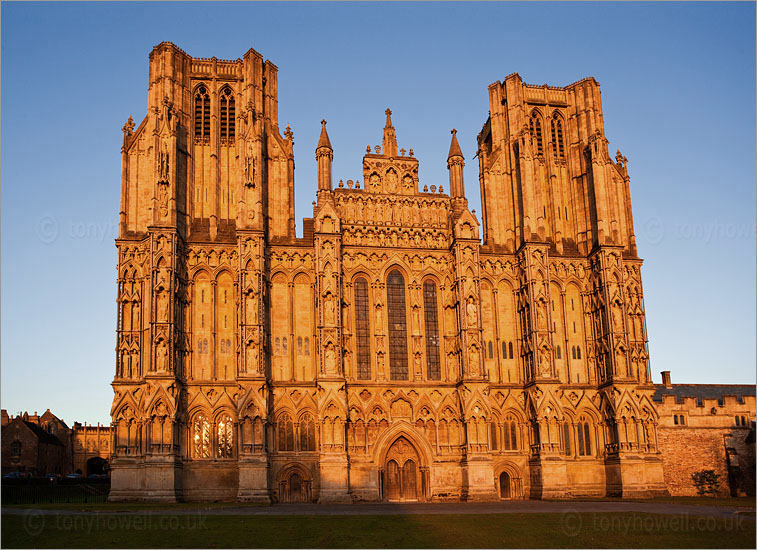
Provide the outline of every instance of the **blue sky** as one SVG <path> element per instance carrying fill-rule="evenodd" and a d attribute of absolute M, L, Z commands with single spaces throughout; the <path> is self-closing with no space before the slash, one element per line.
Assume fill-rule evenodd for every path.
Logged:
<path fill-rule="evenodd" d="M 326 118 L 334 153 L 334 180 L 361 178 L 361 158 L 366 146 L 380 143 L 386 106 L 391 107 L 400 147 L 413 147 L 420 164 L 421 184 L 447 185 L 446 157 L 453 126 L 466 158 L 466 187 L 471 206 L 480 212 L 475 139 L 488 114 L 487 86 L 515 71 L 528 83 L 564 86 L 591 74 L 601 83 L 605 124 L 612 154 L 618 147 L 628 157 L 638 249 L 645 262 L 643 273 L 652 373 L 671 369 L 674 383 L 755 383 L 755 3 L 358 3 L 58 3 L 42 4 L 3 2 L 1 43 L 2 313 L 2 407 L 12 412 L 51 409 L 68 421 L 109 422 L 115 341 L 116 255 L 115 242 L 119 198 L 121 127 L 131 113 L 138 125 L 146 112 L 148 53 L 159 41 L 170 40 L 193 56 L 235 59 L 252 47 L 279 67 L 279 115 L 282 128 L 289 122 L 295 134 L 297 231 L 302 232 L 301 218 L 311 215 L 316 186 L 314 150 L 322 118 Z"/>

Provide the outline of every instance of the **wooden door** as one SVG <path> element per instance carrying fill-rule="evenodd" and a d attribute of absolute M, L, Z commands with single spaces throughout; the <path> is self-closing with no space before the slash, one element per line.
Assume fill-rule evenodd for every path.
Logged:
<path fill-rule="evenodd" d="M 304 502 L 303 486 L 302 479 L 297 473 L 293 473 L 289 479 L 289 502 Z"/>
<path fill-rule="evenodd" d="M 500 499 L 507 499 L 511 498 L 510 477 L 507 472 L 502 472 L 499 477 L 500 491 Z"/>
<path fill-rule="evenodd" d="M 408 459 L 405 463 L 402 469 L 402 500 L 417 500 L 417 470 L 414 460 Z"/>
<path fill-rule="evenodd" d="M 389 500 L 399 500 L 401 497 L 401 478 L 398 463 L 391 459 L 387 464 L 386 473 L 386 495 Z"/>

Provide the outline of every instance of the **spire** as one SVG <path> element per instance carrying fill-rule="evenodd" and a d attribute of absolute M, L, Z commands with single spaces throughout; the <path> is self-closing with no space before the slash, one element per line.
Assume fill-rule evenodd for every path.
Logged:
<path fill-rule="evenodd" d="M 332 187 L 332 169 L 333 151 L 326 129 L 326 120 L 321 120 L 322 128 L 318 144 L 316 148 L 316 154 L 318 177 L 318 187 L 319 191 L 331 191 Z"/>
<path fill-rule="evenodd" d="M 386 116 L 386 124 L 384 128 L 383 143 L 382 142 L 383 155 L 391 157 L 397 157 L 397 143 L 395 130 L 392 124 L 391 117 L 392 112 L 388 107 L 385 112 Z"/>
<path fill-rule="evenodd" d="M 451 132 L 452 136 L 451 144 L 448 156 L 448 160 L 453 157 L 463 157 L 463 155 L 456 137 L 457 130 L 452 128 Z"/>
<path fill-rule="evenodd" d="M 465 164 L 463 155 L 456 137 L 456 129 L 451 129 L 452 138 L 447 163 L 448 171 L 449 169 L 450 193 L 452 198 L 465 198 L 464 186 L 463 169 Z"/>
<path fill-rule="evenodd" d="M 323 147 L 330 149 L 328 150 L 333 150 L 326 130 L 326 120 L 322 118 L 321 122 L 322 126 L 319 141 L 316 150 L 317 150 Z"/>

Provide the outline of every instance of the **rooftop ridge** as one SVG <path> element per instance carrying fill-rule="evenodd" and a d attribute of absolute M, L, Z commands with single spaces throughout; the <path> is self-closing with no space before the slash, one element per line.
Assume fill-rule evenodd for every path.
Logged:
<path fill-rule="evenodd" d="M 555 86 L 547 84 L 532 84 L 525 82 L 517 71 L 511 73 L 504 77 L 503 81 L 513 77 L 518 77 L 522 82 L 524 87 L 535 89 L 565 90 L 572 87 L 587 81 L 592 81 L 599 86 L 599 83 L 594 76 L 588 76 L 571 83 L 564 86 Z"/>

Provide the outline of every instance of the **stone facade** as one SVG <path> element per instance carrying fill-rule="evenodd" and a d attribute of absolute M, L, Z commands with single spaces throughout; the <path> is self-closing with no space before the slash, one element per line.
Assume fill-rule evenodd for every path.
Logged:
<path fill-rule="evenodd" d="M 591 77 L 565 87 L 526 85 L 516 73 L 489 87 L 489 115 L 476 142 L 483 211 L 480 221 L 468 207 L 463 180 L 464 156 L 453 130 L 448 158 L 449 182 L 420 182 L 413 149 L 400 148 L 388 108 L 381 144 L 365 149 L 362 181 L 336 181 L 332 171 L 333 152 L 324 121 L 315 151 L 318 189 L 312 217 L 304 220 L 304 238 L 295 235 L 293 132 L 278 125 L 277 67 L 252 49 L 235 61 L 193 58 L 166 41 L 150 53 L 147 115 L 137 128 L 131 117 L 123 129 L 118 265 L 117 361 L 111 414 L 114 433 L 111 499 L 287 501 L 468 500 L 619 495 L 633 497 L 667 493 L 658 433 L 660 421 L 649 371 L 640 260 L 636 251 L 626 157 L 609 155 L 598 83 Z"/>

